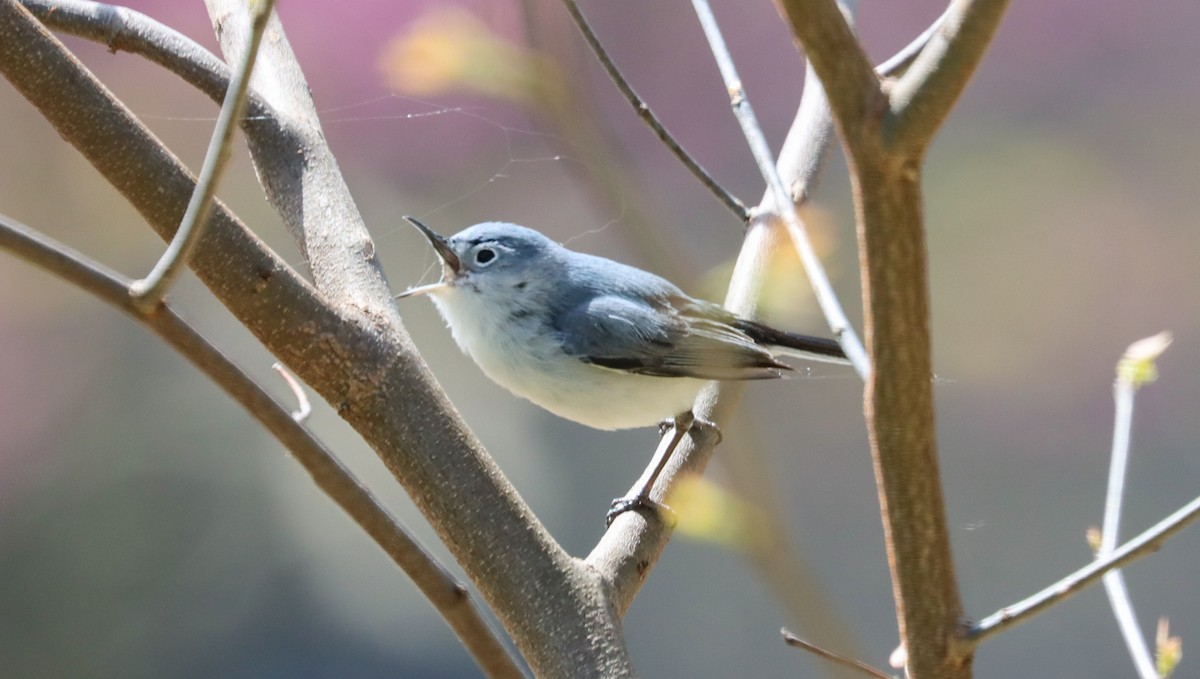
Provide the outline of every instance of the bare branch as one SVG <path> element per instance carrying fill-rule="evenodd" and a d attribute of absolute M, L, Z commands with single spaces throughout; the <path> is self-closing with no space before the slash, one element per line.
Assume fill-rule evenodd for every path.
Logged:
<path fill-rule="evenodd" d="M 762 174 L 774 195 L 773 213 L 785 223 L 799 253 L 814 290 L 818 302 L 832 331 L 862 379 L 866 380 L 870 372 L 870 360 L 845 314 L 803 225 L 792 206 L 791 196 L 777 170 L 765 138 L 753 112 L 722 36 L 706 0 L 693 0 L 693 4 L 714 55 L 730 96 L 733 109 Z M 839 12 L 838 17 L 844 23 Z"/>
<path fill-rule="evenodd" d="M 564 5 L 589 46 L 613 82 L 633 107 L 638 116 L 651 128 L 666 147 L 707 189 L 744 223 L 748 220 L 749 216 L 747 208 L 744 203 L 721 186 L 695 159 L 690 156 L 667 130 L 647 104 L 636 92 L 614 63 L 592 29 L 575 0 L 563 0 Z"/>
<path fill-rule="evenodd" d="M 851 161 L 863 274 L 865 329 L 872 366 L 865 394 L 865 413 L 874 458 L 901 636 L 909 652 L 907 669 L 912 676 L 954 676 L 970 672 L 969 652 L 959 640 L 962 606 L 955 578 L 938 467 L 931 381 L 932 376 L 929 301 L 920 182 L 920 153 L 910 150 L 906 156 L 886 146 L 878 125 L 888 107 L 881 85 L 842 15 L 830 0 L 777 0 L 827 91 L 831 109 Z M 792 196 L 802 195 L 808 184 L 792 182 Z M 803 164 L 795 165 L 801 173 L 809 170 Z"/>
<path fill-rule="evenodd" d="M 164 304 L 153 309 L 143 309 L 128 293 L 129 281 L 84 256 L 7 217 L 0 214 L 0 247 L 92 294 L 128 314 L 159 336 L 227 393 L 279 440 L 311 475 L 317 486 L 349 515 L 413 581 L 445 619 L 489 677 L 524 677 L 518 664 L 490 628 L 466 591 L 338 460 L 259 385 Z"/>
<path fill-rule="evenodd" d="M 919 155 L 928 144 L 970 79 L 992 39 L 1008 4 L 1008 0 L 952 0 L 941 24 L 926 47 L 908 70 L 889 91 L 890 113 L 884 121 L 884 142 L 902 155 Z"/>
<path fill-rule="evenodd" d="M 879 125 L 889 105 L 874 74 L 863 74 L 865 58 L 847 26 L 829 0 L 778 0 L 828 92 L 832 111 L 851 161 L 863 275 L 865 334 L 873 367 L 865 393 L 865 412 L 876 472 L 902 642 L 908 650 L 907 670 L 911 676 L 962 676 L 969 673 L 971 650 L 959 641 L 962 606 L 955 577 L 938 466 L 933 404 L 929 298 L 920 174 L 922 147 L 897 149 L 886 144 Z M 905 77 L 909 79 L 931 49 L 927 45 Z M 935 42 L 945 29 L 937 29 L 930 40 Z"/>
<path fill-rule="evenodd" d="M 875 118 L 886 103 L 881 84 L 848 22 L 834 0 L 774 0 L 779 12 L 787 20 L 797 41 L 826 90 L 836 122 L 852 155 L 865 143 L 870 142 Z"/>
<path fill-rule="evenodd" d="M 820 583 L 812 575 L 785 529 L 786 518 L 781 511 L 762 446 L 754 441 L 756 427 L 742 427 L 731 451 L 728 447 L 722 455 L 734 483 L 743 497 L 752 498 L 760 508 L 748 555 L 762 577 L 779 597 L 779 604 L 787 610 L 791 619 L 802 624 L 817 613 L 821 635 L 827 639 L 840 640 L 842 647 L 853 647 L 853 635 L 837 614 Z M 834 125 L 827 97 L 812 67 L 808 63 L 798 110 L 782 147 L 775 166 L 781 179 L 788 187 L 791 200 L 797 207 L 807 202 L 827 157 L 828 147 L 834 136 Z M 755 213 L 769 212 L 775 203 L 774 192 L 768 184 Z M 848 21 L 853 21 L 854 3 L 849 0 L 840 0 L 839 4 Z M 773 223 L 778 230 L 782 224 L 776 219 Z M 784 244 L 795 248 L 794 241 Z M 804 222 L 800 212 L 795 215 Z"/>
<path fill-rule="evenodd" d="M 792 202 L 798 206 L 806 202 L 821 168 L 828 146 L 834 135 L 834 122 L 827 95 L 810 61 L 806 67 L 804 92 L 796 116 L 780 151 L 776 169 L 788 188 Z M 880 77 L 890 77 L 907 68 L 922 50 L 946 17 L 943 13 L 920 35 L 890 58 L 875 68 Z M 773 192 L 769 186 L 758 206 L 766 210 L 771 203 Z M 849 22 L 853 17 L 848 5 L 842 9 Z"/>
<path fill-rule="evenodd" d="M 583 677 L 629 673 L 629 657 L 596 575 L 565 553 L 539 523 L 447 401 L 402 329 L 371 248 L 360 218 L 345 217 L 352 204 L 326 205 L 322 200 L 335 198 L 306 172 L 320 173 L 339 182 L 331 155 L 323 161 L 299 155 L 307 142 L 324 142 L 251 116 L 244 128 L 253 148 L 273 151 L 278 163 L 258 167 L 287 224 L 315 226 L 310 239 L 298 232 L 326 294 L 319 295 L 219 204 L 191 265 L 196 274 L 254 335 L 338 410 L 383 459 L 494 609 L 536 673 Z M 97 80 L 13 0 L 0 0 L 0 71 L 134 206 L 163 237 L 170 238 L 195 184 L 184 168 Z M 254 79 L 269 73 L 304 86 L 295 66 L 274 63 L 287 41 L 273 20 Z M 329 270 L 335 261 L 348 268 L 343 274 Z M 335 233 L 346 218 L 346 233 Z"/>
<path fill-rule="evenodd" d="M 908 653 L 908 671 L 913 677 L 969 675 L 970 659 L 960 652 L 958 623 L 963 613 L 955 575 L 939 467 L 934 408 L 929 282 L 918 168 L 887 156 L 868 158 L 864 155 L 857 160 L 860 258 L 865 262 L 863 286 L 866 337 L 874 368 L 864 395 L 864 409 L 874 462 L 901 636 Z"/>
<path fill-rule="evenodd" d="M 112 51 L 125 51 L 142 56 L 172 72 L 219 103 L 228 89 L 230 73 L 225 63 L 195 41 L 139 12 L 127 8 L 84 0 L 21 0 L 21 4 L 48 27 L 105 44 Z M 249 104 L 250 116 L 263 115 L 260 103 L 251 91 Z"/>
<path fill-rule="evenodd" d="M 1115 412 L 1109 478 L 1101 536 L 1096 556 L 1099 560 L 1109 557 L 1117 545 L 1126 474 L 1129 460 L 1134 403 L 1137 390 L 1156 375 L 1155 366 L 1156 358 L 1171 344 L 1171 334 L 1165 332 L 1135 343 L 1128 348 L 1118 363 L 1114 392 Z M 1104 575 L 1103 581 L 1109 601 L 1137 672 L 1142 679 L 1158 679 L 1157 668 L 1145 639 L 1142 635 L 1122 573 L 1115 569 Z"/>
<path fill-rule="evenodd" d="M 1114 551 L 1106 558 L 1098 559 L 1029 597 L 1006 607 L 984 618 L 969 628 L 966 639 L 975 647 L 983 641 L 1027 620 L 1034 615 L 1071 596 L 1100 579 L 1111 570 L 1124 567 L 1135 561 L 1156 551 L 1171 537 L 1200 518 L 1200 497 L 1198 497 Z"/>
<path fill-rule="evenodd" d="M 830 144 L 835 137 L 835 127 L 827 95 L 810 62 L 806 67 L 803 93 L 795 116 L 780 150 L 775 166 L 781 180 L 788 189 L 788 195 L 792 204 L 798 207 L 808 202 L 825 162 Z M 769 182 L 756 210 L 769 210 L 775 203 L 775 191 Z"/>
<path fill-rule="evenodd" d="M 163 255 L 146 277 L 131 283 L 130 292 L 136 305 L 144 311 L 150 310 L 160 302 L 186 265 L 204 233 L 220 179 L 229 159 L 235 125 L 244 110 L 251 75 L 258 52 L 258 48 L 275 0 L 263 0 L 252 5 L 253 18 L 247 48 L 225 96 L 194 192 L 189 202 L 181 224 Z"/>
<path fill-rule="evenodd" d="M 811 63 L 807 66 L 804 89 L 798 111 L 781 149 L 776 166 L 781 177 L 788 186 L 791 199 L 798 207 L 807 201 L 822 167 L 827 148 L 834 135 L 834 124 L 828 100 Z M 762 542 L 770 546 L 770 556 L 762 548 L 756 550 L 756 559 L 769 581 L 780 582 L 786 576 L 779 572 L 781 567 L 795 569 L 796 563 L 786 564 L 788 550 L 786 537 L 782 535 L 773 514 L 767 511 L 765 524 L 759 527 L 767 534 L 754 543 Z M 881 77 L 889 77 L 906 67 L 924 46 L 940 22 L 940 18 L 908 45 L 876 68 Z M 751 467 L 760 454 L 753 444 L 741 446 L 737 458 Z M 796 598 L 798 588 L 794 580 L 785 586 L 777 585 L 775 589 L 789 602 Z M 756 211 L 769 210 L 774 203 L 773 192 L 768 186 Z M 826 617 L 821 628 L 826 635 L 838 628 L 837 621 Z M 766 477 L 760 475 L 760 479 L 748 487 L 761 498 Z M 839 2 L 848 21 L 853 21 L 853 8 L 851 2 Z M 806 606 L 821 599 L 821 592 L 809 591 Z"/>
<path fill-rule="evenodd" d="M 624 615 L 659 558 L 670 535 L 670 526 L 659 520 L 648 520 L 638 512 L 626 512 L 619 515 L 586 559 L 586 564 L 597 572 L 608 586 L 608 598 L 619 615 Z M 775 250 L 788 246 L 788 235 L 767 219 L 752 218 L 734 269 L 725 303 L 726 308 L 744 317 L 755 317 L 767 283 L 761 273 Z M 659 499 L 666 497 L 668 489 L 685 475 L 703 473 L 718 439 L 710 427 L 695 427 L 680 443 L 659 476 L 652 497 Z M 731 417 L 746 386 L 744 381 L 712 383 L 701 392 L 693 408 L 696 418 L 722 426 Z M 632 495 L 641 489 L 641 480 L 628 491 Z"/>
<path fill-rule="evenodd" d="M 805 640 L 797 636 L 785 628 L 780 630 L 784 640 L 789 646 L 800 648 L 839 665 L 850 668 L 877 679 L 894 679 L 892 675 L 855 659 L 830 651 Z"/>
<path fill-rule="evenodd" d="M 1105 574 L 1102 579 L 1106 594 L 1138 676 L 1142 679 L 1160 679 L 1153 657 L 1140 630 L 1136 615 L 1121 570 L 1115 569 Z"/>
<path fill-rule="evenodd" d="M 282 217 L 310 267 L 316 287 L 334 304 L 347 305 L 379 320 L 399 327 L 400 319 L 383 272 L 375 256 L 375 246 L 324 138 L 308 88 L 276 14 L 269 16 L 268 29 L 273 37 L 260 48 L 259 66 L 251 76 L 253 88 L 277 114 L 287 133 L 281 135 L 260 131 L 258 121 L 248 120 L 246 126 L 250 150 L 269 201 Z M 234 64 L 242 59 L 252 27 L 242 8 L 244 0 L 206 0 L 206 4 L 226 60 Z"/>

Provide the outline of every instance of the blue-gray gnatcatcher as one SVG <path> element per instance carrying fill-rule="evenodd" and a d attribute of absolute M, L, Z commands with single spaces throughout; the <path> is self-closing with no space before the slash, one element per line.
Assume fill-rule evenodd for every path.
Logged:
<path fill-rule="evenodd" d="M 718 305 L 690 297 L 664 278 L 611 260 L 569 250 L 533 230 L 509 223 L 490 222 L 474 225 L 446 239 L 411 217 L 404 217 L 425 235 L 442 261 L 441 281 L 403 291 L 396 298 L 430 294 L 458 344 L 495 383 L 560 416 L 599 429 L 619 429 L 651 425 L 673 417 L 675 434 L 633 497 L 615 500 L 608 520 L 633 507 L 663 508 L 648 498 L 651 488 L 681 436 L 692 426 L 690 407 L 706 381 L 778 378 L 790 370 L 773 352 L 827 362 L 848 363 L 840 346 L 832 340 L 788 333 L 734 315 Z"/>

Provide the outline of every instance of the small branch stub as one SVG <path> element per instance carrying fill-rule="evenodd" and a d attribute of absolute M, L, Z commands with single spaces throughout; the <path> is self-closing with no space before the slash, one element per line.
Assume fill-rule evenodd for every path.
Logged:
<path fill-rule="evenodd" d="M 297 399 L 298 409 L 291 412 L 291 416 L 297 423 L 301 423 L 305 422 L 311 413 L 312 409 L 311 404 L 302 386 L 299 382 L 283 364 L 279 362 L 275 362 L 272 367 L 285 381 Z"/>

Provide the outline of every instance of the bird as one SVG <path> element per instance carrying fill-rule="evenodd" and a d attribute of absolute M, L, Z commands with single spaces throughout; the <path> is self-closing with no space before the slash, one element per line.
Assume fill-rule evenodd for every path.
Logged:
<path fill-rule="evenodd" d="M 602 257 L 570 250 L 535 230 L 506 222 L 480 222 L 446 239 L 413 217 L 404 217 L 425 236 L 442 262 L 442 276 L 438 282 L 408 289 L 396 297 L 430 296 L 457 344 L 490 379 L 515 394 L 559 416 L 597 429 L 613 430 L 655 425 L 689 409 L 705 383 L 714 380 L 754 380 L 779 378 L 794 370 L 776 355 L 785 354 L 822 362 L 849 363 L 835 340 L 790 333 L 733 314 L 717 304 L 689 296 L 668 280 L 646 271 Z"/>

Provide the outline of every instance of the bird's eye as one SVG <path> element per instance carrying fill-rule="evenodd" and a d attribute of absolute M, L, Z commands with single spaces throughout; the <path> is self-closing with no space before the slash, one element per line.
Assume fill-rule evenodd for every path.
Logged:
<path fill-rule="evenodd" d="M 480 265 L 486 265 L 495 260 L 496 254 L 494 250 L 487 248 L 482 248 L 475 253 L 475 262 Z"/>

